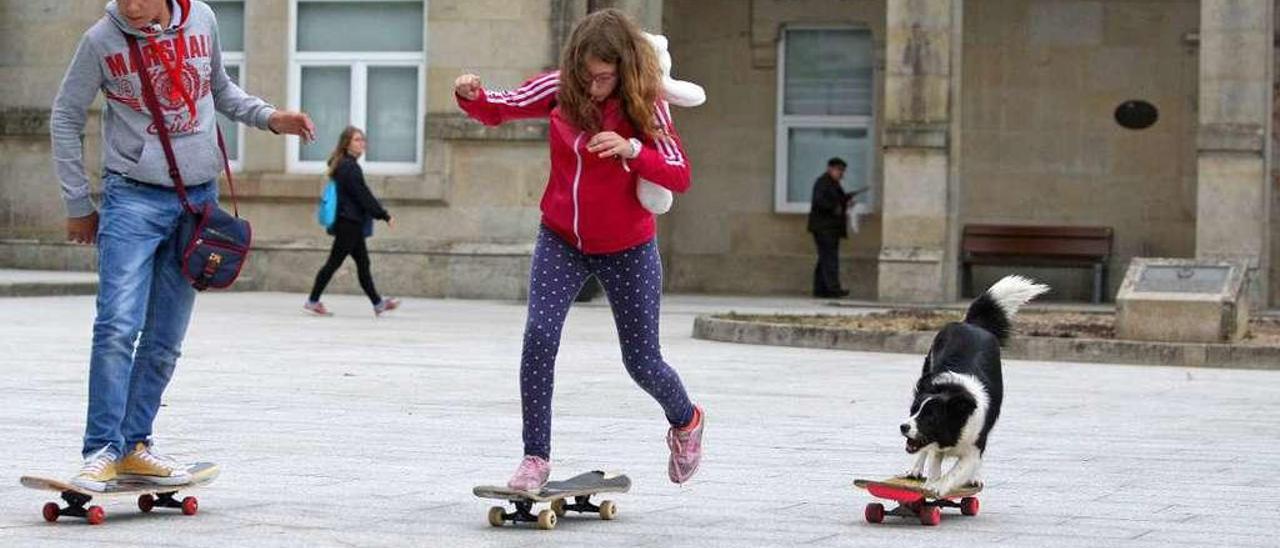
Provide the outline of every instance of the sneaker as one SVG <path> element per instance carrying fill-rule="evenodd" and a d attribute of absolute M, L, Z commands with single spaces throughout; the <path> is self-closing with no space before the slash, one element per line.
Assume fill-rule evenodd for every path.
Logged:
<path fill-rule="evenodd" d="M 703 432 L 705 425 L 705 415 L 701 407 L 695 405 L 694 418 L 690 425 L 681 428 L 671 427 L 666 438 L 671 453 L 669 463 L 669 478 L 674 483 L 681 484 L 687 481 L 698 471 L 702 453 L 701 449 Z"/>
<path fill-rule="evenodd" d="M 119 475 L 122 479 L 141 480 L 162 485 L 180 485 L 191 482 L 191 476 L 188 471 L 188 467 L 180 464 L 168 457 L 157 454 L 150 446 L 142 442 L 138 442 L 132 451 L 119 462 Z"/>
<path fill-rule="evenodd" d="M 80 471 L 71 481 L 71 483 L 86 490 L 97 491 L 105 491 L 107 483 L 118 478 L 117 464 L 118 456 L 108 446 L 100 449 L 86 458 Z"/>
<path fill-rule="evenodd" d="M 374 305 L 374 312 L 376 316 L 380 316 L 386 312 L 397 309 L 400 305 L 400 301 L 395 298 L 384 298 L 376 305 Z"/>
<path fill-rule="evenodd" d="M 510 489 L 520 491 L 534 491 L 542 487 L 548 479 L 550 470 L 550 464 L 548 460 L 538 456 L 526 455 L 507 485 Z"/>
<path fill-rule="evenodd" d="M 304 304 L 304 310 L 312 314 L 319 316 L 332 316 L 333 314 L 327 310 L 327 309 L 320 301 L 312 302 L 309 301 Z"/>

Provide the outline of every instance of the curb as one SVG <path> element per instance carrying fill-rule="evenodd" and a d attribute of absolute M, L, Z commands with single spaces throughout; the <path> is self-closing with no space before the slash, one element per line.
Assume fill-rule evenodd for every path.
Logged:
<path fill-rule="evenodd" d="M 1014 336 L 1002 351 L 1003 357 L 1008 359 L 1167 366 L 1270 370 L 1280 370 L 1280 347 L 1193 343 L 1173 343 L 1095 339 L 1078 339 Z M 731 343 L 925 355 L 935 335 L 935 332 L 874 332 L 825 327 L 786 325 L 723 319 L 701 314 L 694 321 L 693 338 Z"/>
<path fill-rule="evenodd" d="M 96 295 L 98 286 L 96 282 L 43 283 L 39 282 L 23 282 L 21 283 L 0 283 L 0 297 L 31 297 L 54 296 L 90 295 Z"/>

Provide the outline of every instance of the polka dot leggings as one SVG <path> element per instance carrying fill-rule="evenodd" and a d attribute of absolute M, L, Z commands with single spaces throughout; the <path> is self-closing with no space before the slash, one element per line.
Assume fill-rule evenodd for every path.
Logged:
<path fill-rule="evenodd" d="M 669 424 L 684 426 L 693 419 L 693 407 L 677 373 L 662 359 L 659 342 L 659 311 L 662 281 L 662 270 L 656 239 L 614 254 L 590 255 L 582 253 L 545 227 L 540 227 L 532 259 L 527 320 L 524 336 L 520 377 L 523 417 L 523 437 L 525 454 L 549 458 L 552 399 L 555 363 L 565 317 L 588 276 L 595 275 L 606 292 L 616 324 L 625 367 L 633 379 L 662 406 Z"/>

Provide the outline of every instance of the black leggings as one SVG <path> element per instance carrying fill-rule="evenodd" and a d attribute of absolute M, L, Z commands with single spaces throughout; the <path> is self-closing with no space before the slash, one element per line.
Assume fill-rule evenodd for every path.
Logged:
<path fill-rule="evenodd" d="M 370 262 L 364 236 L 363 224 L 346 219 L 340 218 L 335 221 L 334 230 L 335 237 L 329 258 L 317 274 L 309 299 L 313 302 L 319 301 L 321 295 L 333 275 L 349 254 L 356 262 L 360 286 L 374 305 L 380 303 L 381 299 L 374 285 L 370 269 Z"/>

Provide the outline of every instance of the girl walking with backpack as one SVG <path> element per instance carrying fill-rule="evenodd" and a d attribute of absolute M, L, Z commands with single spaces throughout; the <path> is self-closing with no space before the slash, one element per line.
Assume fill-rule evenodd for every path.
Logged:
<path fill-rule="evenodd" d="M 375 289 L 365 238 L 372 234 L 373 219 L 383 220 L 391 227 L 393 219 L 371 192 L 364 179 L 362 169 L 357 161 L 365 152 L 366 140 L 363 131 L 353 126 L 347 126 L 340 135 L 337 145 L 328 158 L 328 174 L 337 187 L 336 217 L 328 231 L 334 238 L 329 258 L 317 274 L 309 297 L 303 308 L 309 313 L 321 316 L 333 315 L 319 299 L 334 274 L 349 254 L 355 261 L 360 286 L 373 305 L 373 312 L 378 316 L 399 307 L 399 299 L 381 297 Z"/>

